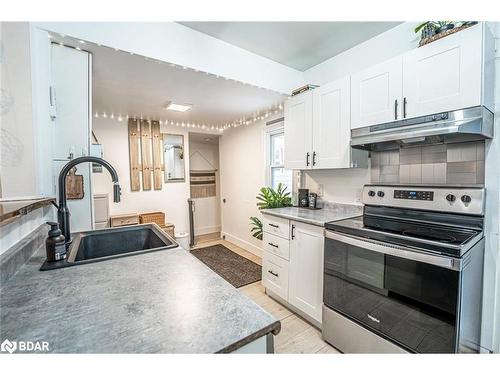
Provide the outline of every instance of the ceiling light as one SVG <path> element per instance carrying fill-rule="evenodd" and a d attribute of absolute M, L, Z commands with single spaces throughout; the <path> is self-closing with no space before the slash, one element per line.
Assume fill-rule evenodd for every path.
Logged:
<path fill-rule="evenodd" d="M 171 102 L 170 102 L 166 105 L 166 109 L 169 110 L 181 112 L 185 112 L 191 109 L 192 107 L 192 105 L 184 105 L 178 104 Z"/>
<path fill-rule="evenodd" d="M 211 138 L 206 138 L 204 139 L 206 142 L 210 142 L 211 140 Z"/>

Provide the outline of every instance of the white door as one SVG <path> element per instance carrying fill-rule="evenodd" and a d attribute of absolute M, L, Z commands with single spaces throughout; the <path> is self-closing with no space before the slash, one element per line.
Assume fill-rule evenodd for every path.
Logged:
<path fill-rule="evenodd" d="M 51 62 L 52 80 L 56 95 L 56 117 L 54 123 L 54 151 L 53 160 L 54 182 L 54 191 L 57 195 L 57 183 L 59 172 L 68 161 L 71 153 L 73 158 L 89 155 L 91 127 L 91 108 L 90 100 L 91 90 L 90 75 L 91 57 L 89 53 L 71 48 L 53 44 Z M 84 163 L 77 166 L 77 174 L 83 175 L 84 185 L 84 199 L 68 200 L 68 207 L 71 213 L 70 226 L 72 232 L 91 230 L 93 225 L 92 214 L 92 208 L 91 163 Z"/>
<path fill-rule="evenodd" d="M 313 93 L 313 153 L 312 162 L 313 168 L 323 169 L 332 168 L 350 168 L 350 77 L 346 77 L 315 89 Z"/>
<path fill-rule="evenodd" d="M 313 91 L 309 91 L 290 98 L 285 102 L 284 117 L 284 164 L 286 169 L 310 169 L 312 165 L 312 147 L 313 95 Z"/>
<path fill-rule="evenodd" d="M 351 76 L 351 129 L 393 121 L 401 118 L 402 78 L 402 57 L 400 56 L 371 67 Z"/>
<path fill-rule="evenodd" d="M 480 105 L 481 101 L 482 49 L 482 31 L 481 24 L 470 28 L 406 53 L 403 57 L 403 96 L 406 100 L 406 117 L 410 118 Z"/>
<path fill-rule="evenodd" d="M 293 236 L 290 241 L 289 280 L 289 292 L 288 299 L 289 303 L 321 323 L 322 312 L 321 314 L 323 286 L 323 266 L 324 244 L 323 228 L 320 227 L 292 221 L 291 235 Z"/>

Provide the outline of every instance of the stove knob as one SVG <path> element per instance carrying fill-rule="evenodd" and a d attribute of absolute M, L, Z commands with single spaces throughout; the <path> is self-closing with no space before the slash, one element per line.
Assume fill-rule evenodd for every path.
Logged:
<path fill-rule="evenodd" d="M 456 196 L 452 194 L 448 194 L 446 197 L 446 200 L 450 202 L 454 202 L 456 200 Z"/>
<path fill-rule="evenodd" d="M 471 201 L 471 197 L 468 195 L 464 195 L 461 197 L 461 201 L 464 203 L 470 203 Z"/>
<path fill-rule="evenodd" d="M 381 198 L 384 197 L 385 193 L 382 191 L 378 191 L 377 194 L 377 196 Z"/>
<path fill-rule="evenodd" d="M 376 192 L 375 194 L 375 191 L 371 190 L 369 192 L 368 190 L 368 195 L 371 197 L 375 196 Z"/>

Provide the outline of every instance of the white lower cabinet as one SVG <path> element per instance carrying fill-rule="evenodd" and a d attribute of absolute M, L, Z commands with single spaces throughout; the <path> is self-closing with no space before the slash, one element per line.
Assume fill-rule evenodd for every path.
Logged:
<path fill-rule="evenodd" d="M 262 282 L 265 287 L 270 290 L 282 299 L 287 300 L 288 296 L 289 272 L 289 265 L 288 261 L 266 251 L 263 252 L 262 269 Z"/>
<path fill-rule="evenodd" d="M 319 322 L 321 322 L 322 311 L 323 277 L 324 237 L 322 227 L 295 222 L 291 222 L 291 228 L 290 255 L 289 280 L 289 288 L 288 299 L 289 303 L 299 309 Z"/>
<path fill-rule="evenodd" d="M 264 228 L 263 241 L 262 282 L 266 289 L 287 302 L 305 317 L 321 323 L 322 319 L 323 270 L 324 242 L 323 227 L 316 226 L 294 221 L 288 221 L 290 240 L 277 236 Z M 282 220 L 265 214 L 264 222 L 273 224 L 278 219 L 281 226 L 285 224 Z M 266 227 L 275 230 L 274 226 Z"/>

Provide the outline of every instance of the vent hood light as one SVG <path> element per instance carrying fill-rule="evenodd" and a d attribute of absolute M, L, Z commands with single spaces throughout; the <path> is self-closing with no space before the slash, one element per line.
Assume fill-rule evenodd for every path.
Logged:
<path fill-rule="evenodd" d="M 192 107 L 192 105 L 184 105 L 178 104 L 171 102 L 170 102 L 166 105 L 166 109 L 169 110 L 181 112 L 185 112 L 191 109 Z"/>

